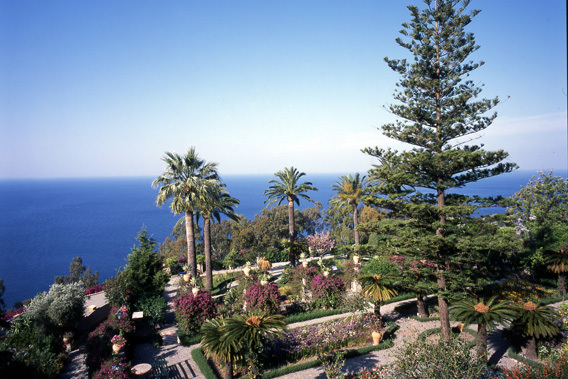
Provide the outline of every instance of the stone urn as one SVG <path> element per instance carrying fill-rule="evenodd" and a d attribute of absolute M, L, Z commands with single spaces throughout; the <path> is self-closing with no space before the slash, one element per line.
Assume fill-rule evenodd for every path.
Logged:
<path fill-rule="evenodd" d="M 353 260 L 355 264 L 359 264 L 360 256 L 358 255 L 354 255 L 353 258 Z"/>
<path fill-rule="evenodd" d="M 243 270 L 244 273 L 246 277 L 250 276 L 250 274 L 251 268 L 249 266 L 245 266 Z"/>
<path fill-rule="evenodd" d="M 373 341 L 373 345 L 376 346 L 379 344 L 381 339 L 382 335 L 381 333 L 377 331 L 373 331 L 371 334 Z"/>
<path fill-rule="evenodd" d="M 309 267 L 308 266 L 308 264 L 309 262 L 305 260 L 302 262 L 302 266 L 305 268 Z"/>
<path fill-rule="evenodd" d="M 193 295 L 196 296 L 199 292 L 199 287 L 193 287 L 192 290 Z"/>
<path fill-rule="evenodd" d="M 323 275 L 324 277 L 328 277 L 330 273 L 329 271 L 325 270 L 324 272 L 323 270 Z"/>
<path fill-rule="evenodd" d="M 268 281 L 266 280 L 261 280 L 260 283 L 263 287 L 264 286 L 268 284 Z"/>
<path fill-rule="evenodd" d="M 118 344 L 116 343 L 112 345 L 112 349 L 115 354 L 119 354 L 123 347 L 123 345 L 122 344 Z"/>

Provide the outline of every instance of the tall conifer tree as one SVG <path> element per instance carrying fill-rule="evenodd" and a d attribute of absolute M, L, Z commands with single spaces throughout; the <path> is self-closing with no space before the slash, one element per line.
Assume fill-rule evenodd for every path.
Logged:
<path fill-rule="evenodd" d="M 394 94 L 395 103 L 386 108 L 397 117 L 397 121 L 380 127 L 384 135 L 412 146 L 411 150 L 401 151 L 378 148 L 365 148 L 364 152 L 379 159 L 380 164 L 369 171 L 375 182 L 374 193 L 389 196 L 372 196 L 366 201 L 390 210 L 402 220 L 400 225 L 422 229 L 420 233 L 410 233 L 415 239 L 412 244 L 418 247 L 422 256 L 434 265 L 437 279 L 439 308 L 443 336 L 450 337 L 448 304 L 449 290 L 447 280 L 456 279 L 451 270 L 464 264 L 467 254 L 480 250 L 474 248 L 464 251 L 464 244 L 459 229 L 463 227 L 463 217 L 471 214 L 476 208 L 474 199 L 449 193 L 448 191 L 478 180 L 511 171 L 517 167 L 514 163 L 502 163 L 509 155 L 501 150 L 492 152 L 483 150 L 483 145 L 467 145 L 496 118 L 496 113 L 486 115 L 499 103 L 499 99 L 477 99 L 482 89 L 467 77 L 484 63 L 470 61 L 470 55 L 479 49 L 472 33 L 466 32 L 466 28 L 479 11 L 466 12 L 469 0 L 426 0 L 422 10 L 410 5 L 411 23 L 403 23 L 402 37 L 395 41 L 412 54 L 414 60 L 384 58 L 389 67 L 401 76 Z M 469 257 L 468 262 L 473 263 L 473 257 Z"/>

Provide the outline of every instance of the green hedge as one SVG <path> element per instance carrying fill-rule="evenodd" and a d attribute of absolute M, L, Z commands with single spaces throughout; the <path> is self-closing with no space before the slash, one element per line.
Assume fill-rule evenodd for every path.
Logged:
<path fill-rule="evenodd" d="M 285 324 L 290 324 L 307 321 L 320 318 L 334 315 L 341 314 L 348 312 L 346 309 L 339 309 L 317 310 L 295 314 L 289 316 L 284 319 Z"/>
<path fill-rule="evenodd" d="M 195 361 L 201 372 L 205 377 L 207 379 L 217 379 L 216 375 L 210 366 L 206 358 L 205 357 L 201 348 L 196 348 L 191 351 L 191 355 L 194 361 Z"/>

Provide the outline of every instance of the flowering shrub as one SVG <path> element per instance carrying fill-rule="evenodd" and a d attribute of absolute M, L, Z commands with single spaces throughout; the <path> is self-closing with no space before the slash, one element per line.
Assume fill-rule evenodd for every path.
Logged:
<path fill-rule="evenodd" d="M 130 367 L 127 363 L 123 358 L 114 358 L 110 360 L 101 363 L 100 370 L 95 374 L 95 379 L 126 379 L 130 378 Z"/>
<path fill-rule="evenodd" d="M 370 337 L 370 333 L 367 325 L 361 322 L 361 317 L 354 317 L 316 325 L 312 325 L 293 329 L 282 337 L 270 342 L 268 356 L 272 356 L 279 360 L 292 360 L 294 361 L 341 348 L 347 346 L 352 346 L 366 342 Z"/>
<path fill-rule="evenodd" d="M 378 379 L 387 378 L 389 374 L 389 368 L 380 365 L 372 369 L 366 368 L 356 373 L 350 374 L 345 379 Z"/>
<path fill-rule="evenodd" d="M 335 240 L 331 238 L 329 232 L 325 233 L 316 233 L 315 235 L 311 235 L 307 237 L 307 241 L 309 248 L 315 251 L 319 254 L 323 254 L 327 253 L 331 251 L 335 245 Z"/>
<path fill-rule="evenodd" d="M 97 285 L 86 288 L 85 293 L 85 295 L 88 295 L 100 292 L 106 290 L 106 286 L 105 284 L 101 285 L 97 284 Z"/>
<path fill-rule="evenodd" d="M 568 378 L 568 356 L 563 355 L 558 359 L 556 359 L 551 362 L 547 362 L 544 366 L 538 366 L 520 365 L 510 369 L 505 368 L 502 377 L 505 379 L 528 379 L 561 378 Z"/>
<path fill-rule="evenodd" d="M 326 277 L 323 275 L 317 275 L 312 279 L 311 283 L 312 299 L 313 297 L 312 305 L 317 308 L 320 307 L 328 307 L 335 308 L 340 305 L 345 286 L 341 278 L 333 275 Z"/>
<path fill-rule="evenodd" d="M 189 292 L 174 299 L 174 303 L 177 323 L 180 330 L 185 334 L 190 335 L 194 335 L 198 333 L 203 322 L 208 319 L 214 319 L 217 315 L 217 307 L 209 292 L 200 290 L 196 296 Z"/>
<path fill-rule="evenodd" d="M 25 307 L 19 307 L 21 308 L 14 309 L 10 309 L 6 312 L 4 316 L 0 317 L 0 320 L 7 321 L 11 320 L 13 318 L 18 315 L 23 313 L 25 311 Z"/>
<path fill-rule="evenodd" d="M 258 282 L 254 282 L 246 292 L 244 299 L 248 309 L 258 309 L 273 315 L 278 312 L 279 302 L 279 291 L 277 283 L 269 283 L 265 285 L 262 285 Z"/>

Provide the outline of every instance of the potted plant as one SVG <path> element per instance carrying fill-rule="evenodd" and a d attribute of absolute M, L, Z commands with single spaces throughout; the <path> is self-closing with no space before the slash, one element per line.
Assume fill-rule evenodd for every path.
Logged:
<path fill-rule="evenodd" d="M 185 282 L 189 282 L 191 277 L 191 274 L 189 272 L 189 266 L 188 264 L 184 264 L 182 268 L 184 272 L 183 277 L 183 278 Z"/>
<path fill-rule="evenodd" d="M 265 273 L 260 276 L 260 284 L 264 286 L 264 285 L 268 284 L 268 283 L 271 278 L 271 276 L 267 273 Z"/>
<path fill-rule="evenodd" d="M 118 354 L 126 344 L 126 340 L 122 335 L 118 334 L 113 336 L 111 340 L 113 352 L 116 354 Z"/>
<path fill-rule="evenodd" d="M 376 346 L 379 344 L 382 337 L 382 318 L 378 317 L 374 314 L 367 314 L 364 318 L 364 322 L 371 331 L 371 336 L 373 341 L 373 345 Z"/>
<path fill-rule="evenodd" d="M 251 264 L 248 260 L 245 264 L 243 271 L 246 277 L 250 276 L 251 266 Z"/>
<path fill-rule="evenodd" d="M 307 258 L 307 256 L 305 252 L 302 252 L 300 255 L 300 259 L 302 260 L 302 264 L 304 268 L 306 268 L 308 267 L 308 263 L 309 263 L 306 258 Z"/>
<path fill-rule="evenodd" d="M 199 292 L 199 287 L 197 282 L 197 278 L 194 277 L 190 279 L 190 283 L 192 287 L 192 292 L 195 297 Z"/>

